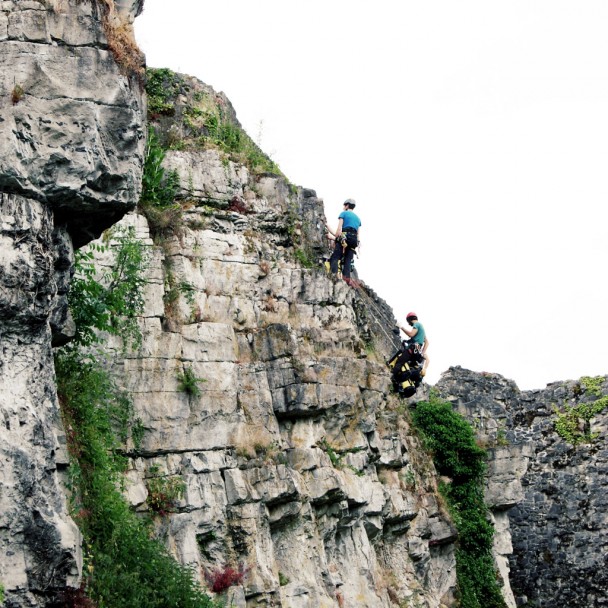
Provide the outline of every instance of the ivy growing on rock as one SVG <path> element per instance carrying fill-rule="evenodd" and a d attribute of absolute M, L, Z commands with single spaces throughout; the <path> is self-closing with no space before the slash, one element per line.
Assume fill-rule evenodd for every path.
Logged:
<path fill-rule="evenodd" d="M 146 69 L 146 90 L 148 101 L 148 114 L 151 119 L 155 119 L 162 115 L 167 116 L 174 116 L 175 112 L 175 100 L 182 91 L 182 80 L 177 74 L 166 68 L 157 69 L 151 68 Z"/>
<path fill-rule="evenodd" d="M 175 200 L 180 186 L 179 176 L 176 171 L 165 171 L 163 164 L 165 157 L 165 151 L 161 145 L 154 129 L 150 126 L 144 160 L 144 168 L 142 180 L 142 194 L 139 204 L 139 208 L 147 220 L 154 240 L 158 243 L 172 235 L 179 235 L 183 227 L 183 211 L 181 205 Z"/>
<path fill-rule="evenodd" d="M 58 394 L 70 457 L 71 512 L 85 539 L 87 566 L 82 592 L 99 608 L 210 608 L 215 605 L 198 584 L 194 571 L 177 563 L 160 540 L 154 538 L 151 522 L 135 513 L 123 496 L 126 442 L 131 439 L 137 450 L 137 441 L 141 439 L 141 423 L 134 418 L 132 402 L 127 394 L 118 387 L 104 367 L 95 348 L 101 344 L 105 333 L 120 334 L 126 341 L 127 347 L 139 344 L 141 337 L 135 318 L 143 312 L 142 289 L 145 283 L 144 272 L 148 257 L 129 229 L 124 233 L 114 233 L 110 246 L 99 245 L 77 254 L 77 269 L 68 298 L 77 329 L 74 341 L 56 352 L 55 361 Z M 93 250 L 106 255 L 108 248 L 113 248 L 113 263 L 102 270 L 95 264 Z M 181 489 L 174 484 L 171 488 L 171 497 Z"/>
<path fill-rule="evenodd" d="M 419 402 L 413 413 L 413 423 L 421 433 L 427 448 L 432 452 L 435 466 L 439 474 L 451 478 L 451 483 L 441 484 L 440 490 L 446 499 L 459 537 L 456 554 L 457 577 L 461 608 L 506 608 L 497 579 L 497 575 L 492 553 L 494 528 L 488 519 L 488 513 L 483 498 L 483 489 L 486 453 L 476 444 L 473 430 L 467 421 L 452 409 L 451 404 L 441 400 L 432 392 L 428 402 Z"/>

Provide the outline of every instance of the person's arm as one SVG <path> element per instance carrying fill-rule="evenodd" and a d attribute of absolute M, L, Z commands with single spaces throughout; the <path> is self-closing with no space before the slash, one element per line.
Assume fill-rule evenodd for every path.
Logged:
<path fill-rule="evenodd" d="M 336 238 L 339 238 L 342 233 L 343 219 L 344 218 L 340 218 L 338 224 L 338 226 L 335 232 L 336 233 L 333 233 Z"/>
<path fill-rule="evenodd" d="M 401 326 L 398 326 L 400 330 L 404 332 L 407 336 L 411 338 L 415 336 L 418 332 L 418 328 L 412 327 L 411 329 L 407 329 Z"/>
<path fill-rule="evenodd" d="M 330 238 L 333 240 L 339 236 L 341 232 L 342 222 L 343 224 L 343 219 L 339 217 L 338 227 L 335 232 L 330 229 L 329 224 L 326 224 L 327 229 L 328 233 L 328 238 Z"/>

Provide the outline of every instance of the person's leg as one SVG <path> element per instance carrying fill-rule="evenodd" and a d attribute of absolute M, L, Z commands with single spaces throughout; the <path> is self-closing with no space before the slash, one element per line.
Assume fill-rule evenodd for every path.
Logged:
<path fill-rule="evenodd" d="M 334 250 L 331 256 L 329 261 L 330 265 L 330 269 L 333 274 L 338 274 L 338 264 L 342 256 L 342 246 L 340 242 L 336 241 Z"/>
<path fill-rule="evenodd" d="M 354 254 L 354 250 L 349 247 L 347 247 L 344 254 L 342 261 L 342 275 L 344 279 L 350 279 L 351 271 L 351 266 Z"/>
<path fill-rule="evenodd" d="M 429 360 L 428 356 L 425 351 L 425 353 L 423 355 L 423 361 L 422 374 L 423 376 L 426 374 L 426 370 L 429 364 Z"/>
<path fill-rule="evenodd" d="M 403 349 L 400 354 L 396 362 L 395 367 L 394 365 L 395 370 L 400 371 L 403 366 L 410 361 L 412 357 L 408 349 Z"/>

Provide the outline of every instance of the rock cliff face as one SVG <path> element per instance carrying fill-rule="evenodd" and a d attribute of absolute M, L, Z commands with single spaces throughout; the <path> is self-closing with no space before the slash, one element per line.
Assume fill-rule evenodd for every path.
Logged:
<path fill-rule="evenodd" d="M 520 402 L 514 430 L 521 441 L 528 441 L 533 449 L 529 470 L 524 480 L 524 497 L 510 514 L 514 553 L 511 558 L 514 590 L 521 599 L 539 607 L 562 605 L 579 608 L 608 606 L 608 449 L 605 442 L 608 432 L 608 414 L 604 411 L 591 420 L 588 430 L 598 438 L 592 443 L 574 447 L 554 433 L 554 407 L 574 406 L 579 403 L 588 403 L 595 399 L 577 382 L 550 384 L 546 390 L 533 392 Z M 608 392 L 606 378 L 602 390 L 604 397 Z"/>
<path fill-rule="evenodd" d="M 143 117 L 140 89 L 123 76 L 107 47 L 99 5 L 91 2 L 43 2 L 23 0 L 0 2 L 0 253 L 0 532 L 0 581 L 6 590 L 6 607 L 47 605 L 63 587 L 79 584 L 80 550 L 78 531 L 67 514 L 65 490 L 61 486 L 58 470 L 67 464 L 56 397 L 51 346 L 51 326 L 60 342 L 71 332 L 65 299 L 71 271 L 73 241 L 79 245 L 93 238 L 132 207 L 138 198 L 143 148 Z"/>
<path fill-rule="evenodd" d="M 133 206 L 139 188 L 142 160 L 142 107 L 138 87 L 123 75 L 108 45 L 104 23 L 120 18 L 115 15 L 112 0 L 83 2 L 59 0 L 52 2 L 26 0 L 17 2 L 3 1 L 0 6 L 0 87 L 3 109 L 0 125 L 0 190 L 44 202 L 53 209 L 57 223 L 65 223 L 77 247 L 98 236 L 103 229 L 111 225 Z"/>
<path fill-rule="evenodd" d="M 486 499 L 493 508 L 498 531 L 510 532 L 511 539 L 501 533 L 496 536 L 496 552 L 508 555 L 509 564 L 502 560 L 503 571 L 510 569 L 511 585 L 518 605 L 545 607 L 558 605 L 591 608 L 608 605 L 606 558 L 608 554 L 606 488 L 606 471 L 608 452 L 606 445 L 608 414 L 605 410 L 592 418 L 587 429 L 580 419 L 581 429 L 597 439 L 591 443 L 574 446 L 560 437 L 555 430 L 556 410 L 593 402 L 599 398 L 578 382 L 555 383 L 542 390 L 520 392 L 513 382 L 494 374 L 478 374 L 452 367 L 436 386 L 444 397 L 453 402 L 459 411 L 475 424 L 481 438 L 490 446 L 490 474 Z M 600 390 L 604 398 L 608 391 L 606 377 Z"/>
<path fill-rule="evenodd" d="M 327 275 L 319 260 L 325 252 L 323 205 L 312 190 L 292 187 L 282 176 L 254 173 L 216 149 L 201 149 L 179 143 L 165 158 L 165 170 L 179 175 L 183 224 L 153 243 L 145 217 L 134 214 L 123 219 L 151 249 L 141 350 L 123 356 L 119 339 L 109 343 L 115 377 L 134 397 L 136 410 L 145 430 L 141 444 L 133 447 L 127 495 L 135 509 L 150 510 L 157 485 L 185 482 L 185 496 L 157 519 L 159 528 L 179 560 L 208 573 L 227 566 L 247 568 L 245 582 L 230 592 L 236 606 L 390 606 L 399 604 L 429 607 L 455 606 L 454 529 L 437 499 L 435 471 L 407 422 L 406 403 L 392 395 L 385 361 L 397 346 L 392 310 L 367 287 L 355 290 Z M 501 456 L 495 464 L 488 493 L 498 531 L 495 553 L 505 581 L 505 596 L 509 606 L 515 605 L 508 583 L 509 532 L 505 511 L 521 497 L 520 472 L 503 471 Z M 175 117 L 197 114 L 189 105 L 216 94 L 197 80 L 184 78 L 170 119 L 157 124 L 160 139 L 181 137 Z"/>
<path fill-rule="evenodd" d="M 408 424 L 407 404 L 391 394 L 385 360 L 395 347 L 393 311 L 368 287 L 355 290 L 327 275 L 318 262 L 324 250 L 322 204 L 313 191 L 294 187 L 278 175 L 250 171 L 218 150 L 187 147 L 168 153 L 165 166 L 179 174 L 184 223 L 155 244 L 143 215 L 129 214 L 122 223 L 132 225 L 151 253 L 141 349 L 125 355 L 117 339 L 107 345 L 113 374 L 132 395 L 144 430 L 141 443 L 131 446 L 126 496 L 137 511 L 150 511 L 155 489 L 183 479 L 185 495 L 156 518 L 158 531 L 179 559 L 209 573 L 228 564 L 247 568 L 243 583 L 230 590 L 234 606 L 342 606 L 439 608 L 455 605 L 454 529 L 436 493 L 436 472 Z M 138 201 L 143 161 L 144 119 L 137 73 L 138 61 L 124 36 L 142 1 L 21 0 L 0 2 L 0 342 L 0 582 L 6 590 L 5 607 L 58 606 L 64 588 L 80 584 L 80 534 L 68 515 L 62 477 L 68 463 L 55 389 L 51 345 L 66 343 L 72 330 L 66 302 L 75 246 L 83 245 L 120 219 Z M 475 425 L 490 454 L 486 497 L 497 532 L 494 547 L 508 605 L 606 607 L 606 413 L 597 414 L 587 430 L 601 436 L 595 443 L 574 448 L 555 433 L 553 407 L 595 399 L 578 383 L 564 383 L 525 393 L 505 378 L 453 368 L 439 382 L 436 389 Z M 203 98 L 211 88 L 192 80 L 184 93 Z M 180 138 L 173 119 L 162 119 L 165 138 Z M 173 110 L 192 122 L 184 96 Z M 229 102 L 220 95 L 225 114 L 236 120 Z"/>
<path fill-rule="evenodd" d="M 236 606 L 455 606 L 454 531 L 436 496 L 436 475 L 407 422 L 406 404 L 391 394 L 385 360 L 395 347 L 393 312 L 367 286 L 356 291 L 328 276 L 316 262 L 323 252 L 324 211 L 313 191 L 292 187 L 280 176 L 254 174 L 216 150 L 184 149 L 168 152 L 164 167 L 180 175 L 184 225 L 160 246 L 153 245 L 146 220 L 138 214 L 124 218 L 152 250 L 146 313 L 141 321 L 145 339 L 141 351 L 114 358 L 114 374 L 132 394 L 145 431 L 141 445 L 133 449 L 127 494 L 135 509 L 150 509 L 153 480 L 184 480 L 186 493 L 169 514 L 158 516 L 158 527 L 179 559 L 209 572 L 227 565 L 244 565 L 249 572 L 242 585 L 233 588 L 231 598 Z M 494 374 L 478 374 L 453 367 L 437 385 L 438 393 L 473 423 L 489 454 L 486 499 L 496 531 L 494 549 L 507 605 L 551 605 L 549 598 L 568 599 L 572 605 L 601 606 L 603 540 L 601 535 L 593 540 L 594 552 L 577 571 L 579 576 L 594 571 L 593 583 L 582 591 L 558 581 L 570 580 L 567 570 L 581 540 L 572 542 L 568 553 L 557 551 L 551 563 L 535 549 L 551 544 L 553 536 L 570 534 L 572 519 L 550 528 L 552 504 L 535 490 L 556 462 L 544 456 L 544 446 L 573 456 L 566 474 L 550 474 L 559 483 L 555 495 L 565 494 L 569 482 L 590 459 L 599 478 L 606 454 L 596 447 L 575 452 L 555 434 L 551 403 L 570 389 L 560 384 L 543 391 L 520 392 L 514 383 Z M 588 505 L 580 525 L 599 529 L 602 498 L 594 489 L 560 503 Z M 192 79 L 187 90 L 194 97 L 210 89 Z M 198 380 L 199 396 L 184 385 L 186 375 Z M 168 120 L 163 130 L 176 130 Z M 118 341 L 110 349 L 121 353 Z"/>
<path fill-rule="evenodd" d="M 392 314 L 375 294 L 350 289 L 344 282 L 332 280 L 321 267 L 305 268 L 295 258 L 296 242 L 306 229 L 304 217 L 322 234 L 322 205 L 311 190 L 290 189 L 283 177 L 253 176 L 242 166 L 222 160 L 216 151 L 169 152 L 166 165 L 179 171 L 189 204 L 183 233 L 153 250 L 142 351 L 115 360 L 114 373 L 133 396 L 145 430 L 140 448 L 134 450 L 128 495 L 135 508 L 149 508 L 151 478 L 184 479 L 186 494 L 169 516 L 159 516 L 158 523 L 179 559 L 207 571 L 233 564 L 250 569 L 243 585 L 232 592 L 235 606 L 391 606 L 400 601 L 422 606 L 452 606 L 455 581 L 453 546 L 455 532 L 437 501 L 434 472 L 404 419 L 402 403 L 391 395 L 384 357 L 394 336 L 374 333 L 374 314 L 393 324 Z M 146 220 L 134 214 L 122 221 L 134 224 L 141 239 L 148 239 Z M 186 374 L 199 379 L 200 396 L 189 394 L 182 386 Z M 169 292 L 176 284 L 181 288 L 177 299 Z"/>

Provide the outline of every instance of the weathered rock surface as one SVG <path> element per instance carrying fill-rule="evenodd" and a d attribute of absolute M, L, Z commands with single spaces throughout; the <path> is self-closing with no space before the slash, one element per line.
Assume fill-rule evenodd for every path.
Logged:
<path fill-rule="evenodd" d="M 185 227 L 160 247 L 153 246 L 144 217 L 130 214 L 121 223 L 133 226 L 152 252 L 141 349 L 123 357 L 118 341 L 109 347 L 115 352 L 114 374 L 133 397 L 145 431 L 141 444 L 134 447 L 127 495 L 135 508 L 148 510 L 149 478 L 184 479 L 185 496 L 159 524 L 177 558 L 206 572 L 227 565 L 246 565 L 250 573 L 232 599 L 236 606 L 389 606 L 404 603 L 426 607 L 455 606 L 454 528 L 437 502 L 434 468 L 408 427 L 401 402 L 392 395 L 385 360 L 396 346 L 393 311 L 369 288 L 354 290 L 328 276 L 316 260 L 324 253 L 322 204 L 312 190 L 290 188 L 282 177 L 253 174 L 215 150 L 178 150 L 168 152 L 165 167 L 179 173 L 185 205 Z M 497 530 L 496 559 L 507 576 L 510 533 L 504 510 L 515 503 L 520 472 L 506 473 L 498 457 L 490 487 Z M 187 371 L 199 380 L 200 397 L 180 389 L 180 379 Z M 294 253 L 305 250 L 314 267 L 304 269 Z M 514 606 L 507 582 L 505 596 Z M 498 484 L 509 488 L 505 499 Z"/>
<path fill-rule="evenodd" d="M 495 374 L 478 374 L 458 368 L 451 368 L 436 386 L 444 397 L 453 402 L 458 410 L 474 423 L 482 440 L 490 447 L 489 476 L 485 497 L 493 509 L 496 527 L 495 548 L 502 572 L 510 571 L 511 584 L 517 606 L 565 606 L 592 608 L 608 605 L 606 558 L 608 552 L 606 484 L 608 412 L 604 411 L 591 420 L 589 432 L 598 436 L 592 443 L 573 446 L 560 437 L 555 431 L 556 409 L 596 400 L 577 382 L 554 383 L 543 390 L 520 392 L 514 383 Z M 608 387 L 604 381 L 602 395 L 608 394 Z"/>
<path fill-rule="evenodd" d="M 149 510 L 149 478 L 183 479 L 186 491 L 167 516 L 157 516 L 158 530 L 178 559 L 206 571 L 236 563 L 250 569 L 242 584 L 230 591 L 233 606 L 340 606 L 441 608 L 455 605 L 454 528 L 437 500 L 435 470 L 407 424 L 406 405 L 391 394 L 384 360 L 396 346 L 392 310 L 368 287 L 356 291 L 328 277 L 317 262 L 324 250 L 322 205 L 314 191 L 291 186 L 275 174 L 254 175 L 216 150 L 174 150 L 165 164 L 181 176 L 186 225 L 162 247 L 154 246 L 144 217 L 131 214 L 125 220 L 151 248 L 141 349 L 125 356 L 118 341 L 110 344 L 115 377 L 132 393 L 144 430 L 142 442 L 132 446 L 125 494 L 136 510 Z M 143 6 L 142 0 L 83 2 L 75 0 L 6 0 L 0 3 L 0 506 L 0 578 L 9 608 L 57 605 L 63 589 L 79 584 L 81 565 L 79 532 L 68 515 L 61 475 L 68 465 L 54 384 L 51 345 L 65 343 L 73 330 L 65 303 L 74 250 L 120 219 L 139 197 L 143 150 L 143 114 L 139 84 L 115 63 L 102 22 L 102 10 L 116 9 L 111 18 L 130 22 Z M 575 382 L 523 393 L 501 376 L 451 368 L 436 388 L 473 422 L 490 452 L 486 494 L 496 532 L 494 550 L 508 605 L 606 607 L 606 413 L 599 414 L 589 424 L 599 439 L 574 449 L 554 432 L 554 405 L 593 399 Z M 184 390 L 184 373 L 196 378 L 200 396 Z M 191 79 L 191 89 L 209 88 Z M 235 118 L 227 99 L 224 111 Z M 313 264 L 303 268 L 302 255 Z"/>
<path fill-rule="evenodd" d="M 53 1 L 5 1 L 0 4 L 0 191 L 17 194 L 48 204 L 54 211 L 56 224 L 66 223 L 77 247 L 95 238 L 132 208 L 138 197 L 143 160 L 144 120 L 140 86 L 122 75 L 110 51 L 101 21 L 102 2 Z"/>
<path fill-rule="evenodd" d="M 344 282 L 332 280 L 321 266 L 303 268 L 294 255 L 305 220 L 323 226 L 322 203 L 311 190 L 289 189 L 283 177 L 251 175 L 244 167 L 222 159 L 217 151 L 168 152 L 166 165 L 179 171 L 182 183 L 188 183 L 186 228 L 162 247 L 153 247 L 144 217 L 130 214 L 120 223 L 133 226 L 152 251 L 141 349 L 122 358 L 116 341 L 114 374 L 132 394 L 145 431 L 141 445 L 134 447 L 127 495 L 136 509 L 147 509 L 150 477 L 183 478 L 186 494 L 170 515 L 158 521 L 178 559 L 206 571 L 232 564 L 249 567 L 249 573 L 233 600 L 238 606 L 356 606 L 387 607 L 406 600 L 427 608 L 454 605 L 455 572 L 453 550 L 455 531 L 436 501 L 434 472 L 399 410 L 401 402 L 392 395 L 384 359 L 394 347 L 393 335 L 373 331 L 383 314 L 394 324 L 392 312 L 375 294 L 351 289 Z M 180 376 L 189 370 L 200 380 L 198 398 L 180 389 Z M 235 197 L 246 206 L 247 212 L 233 211 Z"/>
<path fill-rule="evenodd" d="M 68 514 L 61 472 L 68 465 L 57 400 L 51 346 L 51 331 L 56 344 L 64 343 L 74 331 L 65 303 L 73 261 L 72 239 L 79 245 L 92 239 L 134 205 L 139 195 L 143 146 L 143 108 L 139 86 L 122 75 L 108 49 L 97 2 L 19 0 L 0 2 L 0 517 L 0 581 L 5 591 L 6 608 L 45 606 L 59 600 L 66 587 L 80 584 L 80 534 Z M 122 18 L 133 19 L 129 10 L 140 9 L 134 2 Z"/>
<path fill-rule="evenodd" d="M 68 585 L 78 584 L 80 561 L 80 540 L 78 531 L 67 514 L 65 494 L 58 478 L 57 467 L 68 463 L 59 443 L 62 438 L 54 379 L 49 318 L 61 299 L 56 296 L 67 283 L 70 270 L 70 252 L 61 247 L 61 257 L 55 244 L 66 242 L 62 230 L 53 230 L 52 213 L 45 205 L 16 195 L 0 194 L 0 360 L 0 543 L 0 579 L 7 592 L 6 606 L 44 606 L 44 598 Z"/>
<path fill-rule="evenodd" d="M 542 607 L 561 605 L 576 608 L 608 607 L 608 448 L 605 441 L 608 436 L 608 412 L 604 411 L 591 420 L 589 431 L 598 438 L 590 444 L 572 446 L 555 433 L 553 408 L 595 400 L 576 382 L 550 384 L 544 391 L 535 391 L 520 403 L 515 430 L 518 435 L 531 443 L 533 451 L 529 469 L 524 479 L 524 498 L 510 513 L 514 552 L 511 561 L 513 587 L 520 600 Z M 602 395 L 608 394 L 608 384 L 604 381 Z"/>

